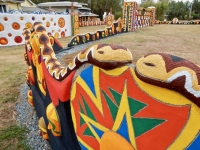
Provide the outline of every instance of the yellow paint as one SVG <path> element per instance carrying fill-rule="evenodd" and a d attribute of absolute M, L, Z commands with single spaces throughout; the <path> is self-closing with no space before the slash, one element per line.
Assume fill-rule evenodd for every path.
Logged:
<path fill-rule="evenodd" d="M 112 129 L 113 131 L 117 131 L 118 130 L 120 126 L 124 116 L 126 116 L 127 122 L 128 130 L 130 141 L 130 142 L 135 149 L 136 149 L 136 145 L 134 131 L 132 124 L 131 116 L 130 111 L 129 105 L 128 102 L 127 90 L 127 86 L 125 82 L 124 90 L 122 94 L 121 101 L 118 112 L 116 117 L 115 122 Z"/>
<path fill-rule="evenodd" d="M 120 68 L 116 68 L 111 70 L 107 70 L 101 69 L 101 71 L 102 71 L 106 74 L 110 76 L 119 76 L 125 72 L 128 68 L 128 66 L 124 66 Z"/>
<path fill-rule="evenodd" d="M 87 116 L 81 113 L 80 114 L 81 116 L 84 120 L 90 129 L 93 134 L 97 140 L 99 142 L 100 142 L 100 138 L 91 125 L 92 124 L 93 125 L 100 130 L 104 132 L 108 131 L 109 129 L 103 126 L 97 122 L 95 122 L 95 121 L 91 119 Z"/>
<path fill-rule="evenodd" d="M 130 50 L 126 49 L 128 50 L 119 49 L 117 50 L 113 50 L 110 46 L 104 46 L 104 47 L 97 49 L 99 50 L 94 50 L 93 52 L 94 58 L 100 61 L 106 61 L 104 60 L 115 61 L 120 62 L 127 61 L 131 61 L 133 60 L 132 56 L 132 52 L 131 54 Z M 102 54 L 98 52 L 103 52 L 103 54 Z M 96 44 L 94 47 L 97 46 Z"/>
<path fill-rule="evenodd" d="M 125 139 L 121 136 L 115 132 L 111 131 L 108 131 L 104 133 L 100 141 L 100 150 L 135 150 L 126 139 Z"/>
<path fill-rule="evenodd" d="M 32 46 L 33 52 L 32 57 L 33 63 L 36 68 L 37 72 L 36 70 L 37 75 L 37 79 L 40 90 L 43 94 L 44 95 L 46 95 L 46 91 L 43 87 L 42 83 L 44 82 L 44 76 L 43 72 L 42 63 L 39 64 L 38 59 L 38 58 L 41 54 L 40 51 L 40 47 L 42 47 L 42 44 L 41 46 L 38 39 L 37 39 L 39 35 L 38 35 L 34 33 L 32 33 L 31 36 L 32 37 L 34 38 L 30 38 L 31 48 Z"/>
<path fill-rule="evenodd" d="M 95 66 L 93 66 L 93 72 L 94 86 L 96 93 L 96 98 L 95 96 L 90 89 L 83 79 L 82 79 L 79 75 L 76 79 L 73 84 L 72 90 L 71 93 L 71 98 L 70 96 L 71 101 L 73 101 L 75 97 L 76 93 L 76 88 L 75 84 L 77 84 L 77 83 L 81 85 L 82 88 L 86 91 L 87 91 L 88 96 L 89 96 L 94 103 L 102 114 L 103 114 L 103 111 L 102 106 L 100 93 L 99 80 L 99 68 Z"/>
<path fill-rule="evenodd" d="M 41 117 L 38 122 L 39 125 L 39 129 L 46 133 L 47 133 L 47 130 L 44 119 L 45 118 Z"/>
<path fill-rule="evenodd" d="M 47 118 L 50 123 L 48 125 L 48 129 L 50 129 L 53 135 L 56 136 L 61 136 L 61 129 L 60 120 L 55 107 L 53 103 L 51 103 L 47 106 L 46 110 L 46 114 Z M 54 126 L 51 125 L 53 124 Z"/>
<path fill-rule="evenodd" d="M 165 62 L 162 57 L 162 56 L 158 54 L 153 54 L 155 55 L 148 55 L 150 56 L 140 58 L 137 62 L 136 65 L 137 70 L 141 75 L 146 76 L 149 78 L 155 79 L 157 80 L 166 82 L 168 78 L 169 78 L 176 73 L 182 71 L 188 71 L 190 74 L 192 78 L 193 89 L 194 88 L 196 90 L 200 90 L 200 85 L 198 85 L 198 81 L 197 77 L 196 72 L 190 69 L 191 68 L 183 67 L 179 67 L 174 69 L 169 72 L 166 72 L 166 66 Z M 155 67 L 145 65 L 145 61 L 147 63 L 151 63 L 155 65 Z"/>
<path fill-rule="evenodd" d="M 167 104 L 179 106 L 190 105 L 191 107 L 190 115 L 188 119 L 188 123 L 186 124 L 184 128 L 180 134 L 174 142 L 168 149 L 168 150 L 172 150 L 185 149 L 192 141 L 196 136 L 200 130 L 200 124 L 197 122 L 200 122 L 200 108 L 199 108 L 193 103 L 188 99 L 180 94 L 174 91 L 163 88 L 146 83 L 137 78 L 133 69 L 131 69 L 131 71 L 135 80 L 140 88 L 149 95 L 162 102 Z"/>
<path fill-rule="evenodd" d="M 112 128 L 113 131 L 117 131 L 119 129 L 124 116 L 125 115 L 127 119 L 127 124 L 129 131 L 128 130 L 129 134 L 131 146 L 127 141 L 128 145 L 125 145 L 128 149 L 133 146 L 136 150 L 136 145 L 134 131 L 132 124 L 130 110 L 128 102 L 127 92 L 127 88 L 125 83 L 125 87 L 122 96 L 121 101 L 117 115 L 116 119 Z M 98 136 L 98 135 L 93 128 L 92 125 L 99 129 L 100 130 L 104 132 L 110 131 L 109 130 L 109 129 L 105 127 L 91 119 L 87 116 L 84 114 L 80 113 L 80 115 L 84 120 L 95 137 L 100 144 L 101 142 L 101 137 Z M 121 135 L 119 135 L 116 133 L 115 137 L 111 137 L 114 138 L 119 138 L 117 137 Z M 75 115 L 73 118 L 73 123 L 75 119 Z M 104 146 L 106 147 L 105 144 Z M 124 143 L 126 143 L 125 141 Z M 84 144 L 83 142 L 82 144 Z M 73 115 L 73 112 L 72 113 Z"/>
<path fill-rule="evenodd" d="M 92 47 L 88 48 L 84 53 L 80 52 L 78 55 L 78 57 L 80 61 L 88 59 L 87 58 L 88 54 L 91 50 Z"/>
<path fill-rule="evenodd" d="M 76 79 L 72 85 L 71 96 L 70 98 L 72 102 L 73 101 L 76 95 L 76 85 L 79 84 L 80 84 L 85 91 L 87 91 L 88 96 L 89 96 L 94 103 L 102 114 L 103 114 L 103 110 L 101 100 L 100 93 L 99 76 L 99 67 L 93 66 L 93 72 L 94 86 L 96 94 L 96 97 L 94 96 L 92 92 L 83 79 L 79 76 Z M 112 71 L 108 70 L 108 71 L 101 69 L 101 71 L 102 71 L 106 74 L 115 76 L 120 75 L 129 67 L 125 66 L 124 67 L 113 69 Z M 72 118 L 74 126 L 75 132 L 77 129 L 76 117 L 74 111 L 72 104 L 71 106 Z M 89 120 L 94 123 L 95 126 L 101 128 L 99 129 L 104 129 L 105 131 L 109 130 L 99 125 L 90 119 Z M 87 123 L 88 121 L 89 123 L 87 116 L 83 116 L 83 113 L 82 115 L 84 119 L 85 117 Z"/>

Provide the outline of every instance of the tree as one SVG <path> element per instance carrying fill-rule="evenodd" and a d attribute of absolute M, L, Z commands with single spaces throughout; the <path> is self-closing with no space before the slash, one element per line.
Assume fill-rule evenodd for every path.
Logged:
<path fill-rule="evenodd" d="M 164 18 L 165 13 L 167 12 L 168 6 L 168 0 L 159 0 L 156 4 L 154 1 L 150 0 L 143 0 L 143 1 L 140 6 L 141 7 L 148 8 L 146 7 L 152 6 L 156 7 L 156 19 L 159 20 L 163 20 Z"/>
<path fill-rule="evenodd" d="M 114 14 L 120 11 L 122 11 L 122 0 L 92 0 L 91 3 L 91 8 L 94 13 L 98 14 L 101 19 L 102 19 L 104 12 L 110 12 L 110 8 L 112 8 L 112 13 Z"/>

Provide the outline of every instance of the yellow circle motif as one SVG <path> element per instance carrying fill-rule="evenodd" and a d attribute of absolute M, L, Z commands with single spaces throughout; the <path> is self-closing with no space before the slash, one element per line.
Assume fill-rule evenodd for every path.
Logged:
<path fill-rule="evenodd" d="M 59 38 L 59 33 L 57 31 L 54 35 L 54 36 L 56 39 Z"/>
<path fill-rule="evenodd" d="M 31 29 L 32 28 L 32 24 L 29 22 L 25 24 L 25 27 L 29 29 Z"/>
<path fill-rule="evenodd" d="M 50 22 L 48 20 L 46 23 L 46 27 L 50 27 Z"/>
<path fill-rule="evenodd" d="M 78 15 L 75 15 L 75 21 L 78 21 L 79 17 L 78 19 Z"/>

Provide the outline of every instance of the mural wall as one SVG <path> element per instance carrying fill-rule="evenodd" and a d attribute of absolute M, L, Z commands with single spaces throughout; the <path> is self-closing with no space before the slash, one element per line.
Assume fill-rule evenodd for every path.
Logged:
<path fill-rule="evenodd" d="M 69 36 L 71 36 L 72 32 L 71 31 L 71 16 L 69 15 L 61 15 L 43 14 L 0 14 L 0 46 L 7 46 L 24 44 L 26 42 L 25 41 L 22 35 L 23 30 L 25 27 L 31 29 L 34 22 L 39 21 L 43 23 L 46 28 L 48 34 L 54 36 L 55 38 L 59 38 Z"/>
<path fill-rule="evenodd" d="M 53 150 L 85 150 L 89 149 L 100 150 L 145 150 L 149 149 L 154 150 L 161 150 L 165 149 L 174 150 L 198 150 L 200 146 L 200 73 L 200 66 L 177 56 L 159 53 L 149 54 L 139 59 L 134 67 L 131 63 L 133 59 L 131 51 L 123 46 L 110 44 L 100 44 L 89 47 L 77 54 L 66 67 L 62 66 L 56 57 L 45 26 L 39 22 L 34 23 L 35 31 L 25 29 L 23 33 L 26 40 L 25 60 L 28 65 L 27 82 L 30 88 L 28 95 L 30 104 L 34 106 L 39 118 L 40 135 L 49 142 Z"/>
<path fill-rule="evenodd" d="M 98 40 L 115 35 L 121 33 L 128 32 L 132 32 L 136 30 L 137 29 L 146 27 L 152 25 L 150 26 L 154 25 L 153 20 L 155 20 L 155 8 L 150 8 L 144 9 L 146 13 L 143 15 L 140 14 L 140 12 L 138 12 L 137 3 L 135 2 L 124 2 L 123 11 L 123 16 L 122 20 L 120 17 L 117 21 L 114 22 L 114 17 L 112 14 L 107 16 L 107 27 L 103 30 L 99 30 L 93 33 L 77 34 L 71 38 L 70 42 L 68 43 L 68 47 L 70 47 L 82 44 L 93 41 Z"/>

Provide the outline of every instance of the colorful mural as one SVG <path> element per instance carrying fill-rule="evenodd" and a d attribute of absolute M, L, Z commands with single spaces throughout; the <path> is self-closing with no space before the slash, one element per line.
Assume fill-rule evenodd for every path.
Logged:
<path fill-rule="evenodd" d="M 66 36 L 71 36 L 71 17 L 70 15 L 66 15 L 40 14 L 0 14 L 0 46 L 7 46 L 24 44 L 25 40 L 21 34 L 22 33 L 24 28 L 28 28 L 31 29 L 34 22 L 39 21 L 43 23 L 47 29 L 47 30 L 50 34 L 56 38 L 60 38 Z"/>
<path fill-rule="evenodd" d="M 131 32 L 135 31 L 135 29 L 141 28 L 149 26 L 153 26 L 155 21 L 155 14 L 156 10 L 155 7 L 142 8 L 138 8 L 138 6 L 137 2 L 132 1 L 125 1 L 123 5 L 123 18 L 124 22 L 123 23 L 123 27 L 125 32 Z M 144 13 L 143 15 L 141 12 L 142 10 Z"/>
<path fill-rule="evenodd" d="M 106 25 L 106 21 L 82 21 L 84 22 L 80 21 L 79 22 L 79 27 L 87 26 L 91 26 L 102 25 Z"/>
<path fill-rule="evenodd" d="M 107 27 L 103 30 L 97 30 L 96 32 L 92 33 L 78 34 L 72 37 L 69 43 L 68 42 L 68 47 L 70 47 L 82 44 L 89 42 L 98 40 L 111 36 L 121 33 L 123 33 L 124 32 L 122 19 L 118 19 L 117 22 L 113 22 L 111 26 L 109 27 Z"/>
<path fill-rule="evenodd" d="M 30 88 L 28 92 L 28 102 L 35 107 L 39 120 L 40 135 L 49 142 L 53 150 L 67 149 L 76 150 L 137 150 L 164 150 L 162 149 L 175 150 L 183 149 L 190 150 L 198 150 L 200 146 L 200 124 L 200 66 L 189 61 L 179 57 L 161 53 L 149 54 L 139 59 L 134 67 L 132 63 L 133 58 L 130 50 L 120 45 L 106 44 L 99 44 L 91 46 L 77 54 L 73 60 L 65 67 L 60 64 L 55 55 L 51 40 L 45 27 L 40 21 L 33 24 L 34 30 L 26 28 L 23 33 L 26 40 L 25 60 L 28 65 L 27 82 Z M 89 33 L 81 37 L 76 37 L 77 41 L 90 40 L 98 33 L 100 38 L 103 34 L 99 32 L 91 35 Z M 103 30 L 105 36 L 110 34 L 109 28 L 107 32 Z M 116 29 L 111 27 L 111 32 L 117 32 Z"/>
<path fill-rule="evenodd" d="M 72 22 L 72 35 L 76 35 L 79 34 L 79 19 L 78 14 L 74 14 L 71 16 Z"/>

